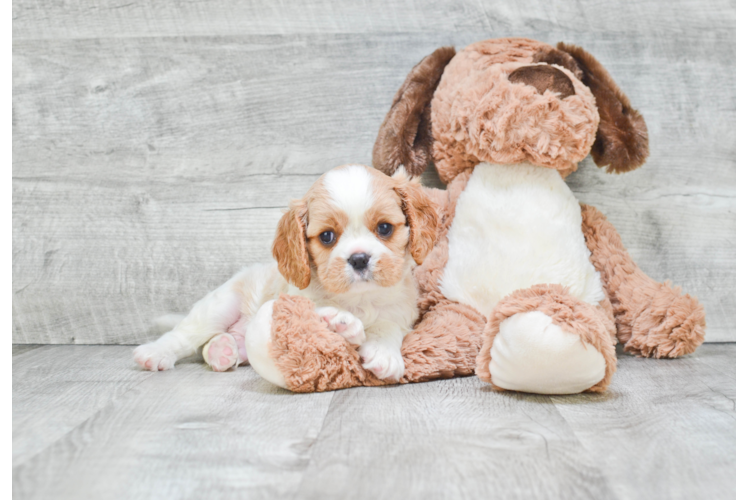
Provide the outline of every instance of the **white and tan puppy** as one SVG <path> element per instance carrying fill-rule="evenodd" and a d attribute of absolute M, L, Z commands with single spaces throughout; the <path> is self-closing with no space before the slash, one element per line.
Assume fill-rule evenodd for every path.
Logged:
<path fill-rule="evenodd" d="M 411 329 L 418 316 L 417 300 L 418 290 L 411 270 L 428 255 L 436 239 L 437 213 L 417 180 L 409 180 L 403 169 L 390 177 L 374 169 L 360 165 L 345 165 L 332 170 L 318 179 L 302 199 L 293 201 L 279 222 L 272 253 L 278 264 L 256 264 L 242 270 L 221 286 L 196 303 L 185 318 L 156 341 L 139 346 L 134 353 L 135 360 L 143 368 L 154 371 L 172 369 L 176 360 L 193 355 L 204 343 L 203 356 L 214 370 L 221 371 L 250 360 L 260 372 L 267 353 L 252 351 L 252 334 L 253 325 L 269 321 L 272 314 L 271 302 L 281 293 L 305 296 L 315 303 L 318 313 L 332 330 L 359 347 L 364 367 L 381 379 L 401 379 L 405 367 L 400 351 L 403 338 Z"/>

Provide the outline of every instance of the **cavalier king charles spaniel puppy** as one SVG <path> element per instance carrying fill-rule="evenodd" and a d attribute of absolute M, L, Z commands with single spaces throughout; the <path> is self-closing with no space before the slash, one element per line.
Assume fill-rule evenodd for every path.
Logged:
<path fill-rule="evenodd" d="M 249 360 L 259 370 L 265 358 L 261 352 L 253 353 L 251 345 L 245 347 L 245 337 L 250 336 L 254 317 L 272 315 L 272 301 L 282 293 L 307 297 L 316 304 L 317 312 L 331 330 L 357 346 L 364 366 L 382 380 L 400 380 L 405 370 L 400 350 L 404 336 L 410 331 L 419 314 L 417 305 L 418 287 L 413 275 L 415 265 L 420 264 L 432 248 L 436 239 L 437 211 L 417 179 L 410 180 L 402 167 L 391 177 L 364 165 L 344 165 L 330 171 L 317 180 L 302 199 L 294 200 L 279 222 L 272 250 L 276 263 L 255 265 L 245 268 L 195 304 L 187 316 L 156 341 L 139 346 L 134 352 L 134 358 L 141 367 L 154 371 L 171 369 L 177 360 L 192 355 L 204 344 L 203 357 L 214 370 L 223 371 Z"/>

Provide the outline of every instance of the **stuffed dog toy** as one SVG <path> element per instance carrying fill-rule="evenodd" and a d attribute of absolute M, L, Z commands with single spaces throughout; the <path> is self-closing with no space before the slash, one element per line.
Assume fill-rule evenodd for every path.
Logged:
<path fill-rule="evenodd" d="M 667 283 L 657 283 L 642 272 L 627 253 L 616 230 L 595 207 L 580 205 L 564 180 L 591 151 L 595 164 L 617 174 L 641 167 L 649 152 L 646 124 L 600 63 L 581 48 L 560 44 L 556 47 L 528 39 L 499 39 L 476 43 L 457 53 L 451 48 L 440 48 L 414 67 L 397 93 L 374 146 L 373 166 L 389 175 L 402 165 L 413 176 L 419 175 L 432 161 L 447 190 L 430 189 L 427 193 L 440 210 L 435 248 L 414 272 L 420 289 L 418 322 L 402 343 L 403 383 L 474 374 L 497 389 L 549 394 L 605 391 L 616 369 L 615 343 L 620 341 L 627 352 L 648 357 L 677 357 L 694 351 L 704 339 L 705 315 L 700 302 Z M 251 364 L 265 379 L 299 393 L 387 383 L 363 368 L 354 345 L 329 330 L 315 312 L 315 305 L 304 297 L 282 294 L 251 322 L 246 343 L 264 356 Z"/>
<path fill-rule="evenodd" d="M 419 63 L 406 78 L 381 128 L 374 150 L 374 166 L 387 173 L 402 163 L 413 176 L 421 173 L 432 160 L 440 177 L 449 186 L 441 196 L 443 219 L 437 247 L 418 271 L 424 319 L 415 334 L 425 335 L 431 321 L 448 322 L 482 330 L 481 349 L 475 365 L 478 376 L 498 389 L 553 394 L 606 390 L 616 367 L 614 344 L 619 340 L 627 352 L 649 357 L 676 357 L 694 351 L 704 340 L 705 314 L 697 300 L 666 284 L 658 283 L 646 276 L 630 258 L 614 228 L 595 207 L 580 205 L 563 180 L 590 151 L 596 164 L 615 174 L 641 167 L 649 152 L 646 123 L 599 62 L 581 48 L 561 43 L 554 47 L 528 39 L 500 39 L 476 43 L 456 54 L 451 48 L 439 49 Z"/>
<path fill-rule="evenodd" d="M 277 264 L 257 264 L 244 269 L 194 305 L 189 314 L 158 340 L 138 347 L 134 352 L 135 361 L 145 369 L 157 371 L 173 368 L 175 360 L 194 354 L 203 343 L 203 358 L 216 371 L 223 371 L 248 361 L 273 380 L 282 380 L 267 361 L 267 345 L 248 333 L 248 326 L 254 325 L 263 334 L 262 327 L 270 318 L 272 300 L 283 294 L 304 297 L 316 306 L 313 312 L 317 325 L 352 346 L 361 346 L 355 356 L 378 379 L 398 381 L 405 374 L 400 344 L 418 317 L 418 288 L 413 275 L 415 264 L 420 264 L 433 247 L 437 226 L 437 212 L 416 179 L 410 181 L 404 170 L 391 177 L 371 168 L 360 165 L 345 165 L 332 170 L 318 179 L 302 199 L 293 200 L 278 225 L 272 252 Z"/>

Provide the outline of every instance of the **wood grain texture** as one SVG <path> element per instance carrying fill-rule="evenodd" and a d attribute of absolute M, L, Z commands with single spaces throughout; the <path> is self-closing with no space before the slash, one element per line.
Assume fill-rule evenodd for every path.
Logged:
<path fill-rule="evenodd" d="M 641 496 L 640 485 L 646 483 L 649 497 L 661 499 L 676 498 L 735 498 L 735 445 L 730 441 L 736 430 L 735 357 L 731 353 L 732 346 L 721 345 L 704 346 L 696 355 L 687 357 L 676 363 L 648 363 L 646 359 L 619 355 L 621 366 L 616 374 L 613 389 L 593 405 L 582 405 L 585 401 L 584 396 L 552 397 L 554 404 L 584 448 L 597 457 L 596 464 L 611 481 L 615 495 L 620 498 L 637 498 Z M 698 443 L 698 452 L 694 453 L 694 443 Z"/>
<path fill-rule="evenodd" d="M 652 155 L 643 169 L 621 176 L 605 175 L 587 159 L 568 181 L 580 200 L 597 206 L 615 224 L 638 264 L 657 280 L 669 279 L 704 302 L 707 312 L 707 341 L 735 340 L 735 14 L 731 3 L 659 2 L 654 4 L 541 2 L 532 3 L 393 2 L 377 6 L 359 2 L 300 2 L 291 7 L 275 2 L 88 3 L 60 6 L 14 1 L 13 90 L 13 341 L 23 343 L 135 343 L 148 339 L 150 319 L 166 312 L 181 311 L 244 265 L 270 259 L 268 250 L 278 217 L 291 196 L 300 196 L 320 173 L 345 162 L 369 163 L 375 133 L 408 69 L 440 45 L 461 46 L 495 36 L 520 36 L 579 44 L 598 57 L 647 119 Z"/>
<path fill-rule="evenodd" d="M 726 499 L 735 497 L 735 344 L 711 344 L 680 360 L 649 360 L 619 354 L 619 367 L 607 394 L 552 397 L 494 392 L 475 377 L 383 388 L 358 388 L 331 393 L 295 395 L 268 385 L 249 366 L 225 373 L 213 373 L 194 360 L 179 364 L 175 371 L 152 374 L 134 369 L 127 346 L 49 346 L 19 355 L 14 365 L 13 498 L 138 498 L 196 498 L 204 499 L 263 498 L 458 499 L 462 498 L 643 499 Z M 56 435 L 44 429 L 60 429 Z"/>
<path fill-rule="evenodd" d="M 567 33 L 608 33 L 659 32 L 664 35 L 690 32 L 706 37 L 712 29 L 735 29 L 735 3 L 725 0 L 707 3 L 697 0 L 662 2 L 652 5 L 642 3 L 581 1 L 575 2 L 532 0 L 528 1 L 486 2 L 480 0 L 450 1 L 419 0 L 406 2 L 389 0 L 374 3 L 361 0 L 294 1 L 254 0 L 239 2 L 231 0 L 163 1 L 157 3 L 113 0 L 95 1 L 89 0 L 63 4 L 42 4 L 28 0 L 16 0 L 13 4 L 13 39 L 142 37 L 147 36 L 194 36 L 315 33 L 428 33 L 493 32 L 493 36 L 525 36 L 530 33 L 561 29 Z"/>
<path fill-rule="evenodd" d="M 13 356 L 13 465 L 22 464 L 62 437 L 148 377 L 149 373 L 133 371 L 130 356 L 132 348 L 124 346 L 68 346 L 63 350 L 49 346 Z"/>
<path fill-rule="evenodd" d="M 296 395 L 268 384 L 249 368 L 226 373 L 214 373 L 200 361 L 182 362 L 173 371 L 157 373 L 144 372 L 133 365 L 130 348 L 114 346 L 48 346 L 46 352 L 56 354 L 55 364 L 48 364 L 33 352 L 26 355 L 23 366 L 46 365 L 58 383 L 67 389 L 64 394 L 44 392 L 52 387 L 45 374 L 32 369 L 17 376 L 24 383 L 14 388 L 14 413 L 18 399 L 23 402 L 24 412 L 35 419 L 33 428 L 24 420 L 14 418 L 14 498 L 96 499 L 105 498 L 135 499 L 154 498 L 246 498 L 249 490 L 254 498 L 280 498 L 296 490 L 308 460 L 309 451 L 321 427 L 333 394 Z M 37 435 L 33 432 L 42 427 L 58 428 L 67 427 L 64 435 Z M 83 416 L 83 409 L 91 406 L 91 395 L 97 396 L 99 407 L 97 412 Z M 68 413 L 80 419 L 71 427 Z M 41 453 L 38 448 L 43 439 L 45 447 Z M 111 384 L 115 373 L 121 380 Z M 95 369 L 93 357 L 101 359 Z"/>
<path fill-rule="evenodd" d="M 300 490 L 300 498 L 365 498 L 388 499 L 396 492 L 402 498 L 529 498 L 544 499 L 577 498 L 599 499 L 611 497 L 611 486 L 547 396 L 512 394 L 500 395 L 474 377 L 440 382 L 338 392 L 333 401 Z"/>

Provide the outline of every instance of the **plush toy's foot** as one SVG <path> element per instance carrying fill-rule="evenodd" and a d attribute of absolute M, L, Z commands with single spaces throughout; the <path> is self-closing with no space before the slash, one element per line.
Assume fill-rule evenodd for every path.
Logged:
<path fill-rule="evenodd" d="M 203 357 L 206 363 L 215 371 L 222 372 L 239 365 L 239 348 L 236 340 L 230 333 L 224 333 L 215 336 L 203 347 Z"/>
<path fill-rule="evenodd" d="M 489 366 L 491 381 L 495 386 L 505 389 L 526 392 L 548 394 L 562 394 L 579 393 L 595 385 L 604 377 L 606 364 L 602 354 L 582 341 L 578 334 L 564 330 L 553 322 L 553 318 L 539 311 L 516 314 L 502 321 L 490 352 L 491 360 Z"/>
<path fill-rule="evenodd" d="M 254 370 L 267 381 L 282 388 L 288 388 L 285 378 L 277 365 L 277 357 L 272 355 L 273 347 L 273 306 L 276 301 L 272 300 L 262 305 L 247 327 L 245 339 L 246 350 L 249 362 Z"/>
<path fill-rule="evenodd" d="M 624 351 L 647 357 L 662 358 L 673 358 L 691 353 L 704 341 L 705 327 L 705 314 L 703 306 L 694 298 L 689 295 L 681 295 L 680 290 L 666 282 L 633 291 L 644 296 L 639 303 L 644 303 L 648 305 L 640 311 L 632 311 L 619 317 L 619 339 L 624 345 Z"/>
<path fill-rule="evenodd" d="M 603 311 L 572 296 L 561 285 L 537 285 L 531 288 L 520 290 L 503 299 L 492 313 L 483 335 L 484 343 L 478 358 L 477 372 L 481 379 L 500 389 L 543 394 L 570 394 L 588 391 L 599 392 L 605 390 L 609 384 L 616 367 L 614 330 L 612 322 Z"/>

